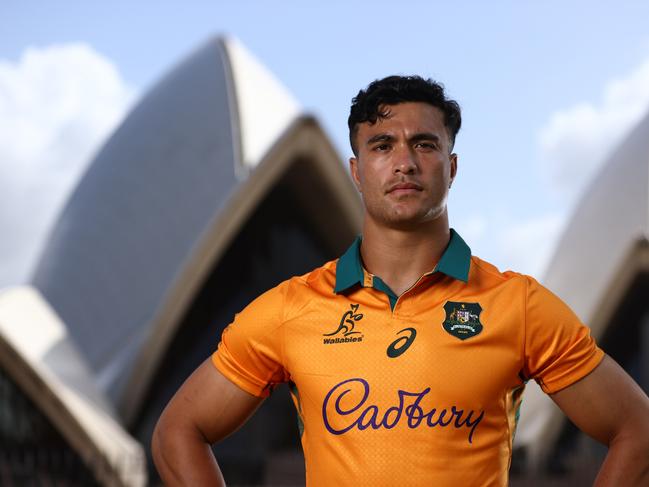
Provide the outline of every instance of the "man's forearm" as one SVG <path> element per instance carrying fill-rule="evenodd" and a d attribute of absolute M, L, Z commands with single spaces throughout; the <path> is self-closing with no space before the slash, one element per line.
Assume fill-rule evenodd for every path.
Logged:
<path fill-rule="evenodd" d="M 182 486 L 195 486 L 200 485 L 220 487 L 225 485 L 224 479 L 212 452 L 211 448 L 198 431 L 188 431 L 168 429 L 157 427 L 152 438 L 152 452 L 155 465 L 165 485 L 169 487 Z"/>
<path fill-rule="evenodd" d="M 649 440 L 638 433 L 631 436 L 614 440 L 610 443 L 608 452 L 595 482 L 595 487 L 633 487 L 643 485 L 649 485 Z"/>

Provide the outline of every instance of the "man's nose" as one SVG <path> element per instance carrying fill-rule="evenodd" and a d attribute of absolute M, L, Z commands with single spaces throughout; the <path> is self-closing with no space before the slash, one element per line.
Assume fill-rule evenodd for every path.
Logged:
<path fill-rule="evenodd" d="M 398 173 L 411 174 L 415 173 L 418 167 L 416 157 L 412 150 L 408 149 L 404 149 L 397 152 L 395 164 L 393 169 L 395 174 Z"/>

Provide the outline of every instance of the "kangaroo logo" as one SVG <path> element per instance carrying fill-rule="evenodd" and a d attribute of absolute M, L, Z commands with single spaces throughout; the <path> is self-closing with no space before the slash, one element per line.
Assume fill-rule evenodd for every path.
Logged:
<path fill-rule="evenodd" d="M 351 309 L 345 312 L 342 317 L 339 324 L 338 328 L 334 332 L 322 335 L 325 336 L 332 336 L 342 332 L 344 337 L 354 334 L 359 334 L 359 331 L 354 331 L 355 323 L 356 321 L 360 321 L 363 317 L 363 314 L 357 312 L 360 304 L 351 304 L 350 307 Z"/>
<path fill-rule="evenodd" d="M 407 331 L 408 335 L 402 336 L 394 341 L 388 346 L 387 351 L 387 356 L 391 358 L 395 358 L 399 356 L 405 352 L 410 346 L 414 340 L 417 333 L 416 329 L 412 328 L 406 328 L 399 331 L 398 334 L 400 334 Z"/>

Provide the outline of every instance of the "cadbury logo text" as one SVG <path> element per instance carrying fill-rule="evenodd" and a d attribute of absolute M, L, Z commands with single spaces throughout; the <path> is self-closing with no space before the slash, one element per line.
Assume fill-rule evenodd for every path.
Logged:
<path fill-rule="evenodd" d="M 468 428 L 468 442 L 471 443 L 476 429 L 484 416 L 484 411 L 477 412 L 472 410 L 466 412 L 454 406 L 442 409 L 434 408 L 427 412 L 421 407 L 421 402 L 430 391 L 430 386 L 419 392 L 409 392 L 402 390 L 397 390 L 398 404 L 388 408 L 382 413 L 377 406 L 367 403 L 370 392 L 370 384 L 362 378 L 351 378 L 337 384 L 325 396 L 322 409 L 323 418 L 326 429 L 332 434 L 341 435 L 355 428 L 361 431 L 371 428 L 375 430 L 382 428 L 387 429 L 393 428 L 403 420 L 409 428 L 414 429 L 421 426 L 436 427 L 453 427 L 457 429 Z M 353 387 L 362 393 L 362 397 L 348 406 L 343 407 L 342 403 L 345 397 L 351 392 Z"/>

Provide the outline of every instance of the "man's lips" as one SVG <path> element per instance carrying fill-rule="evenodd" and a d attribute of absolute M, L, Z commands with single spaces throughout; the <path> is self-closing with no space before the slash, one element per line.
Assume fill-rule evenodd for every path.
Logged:
<path fill-rule="evenodd" d="M 393 185 L 389 187 L 387 193 L 400 192 L 408 192 L 421 191 L 422 187 L 415 183 L 407 183 L 403 182 L 399 183 Z"/>

